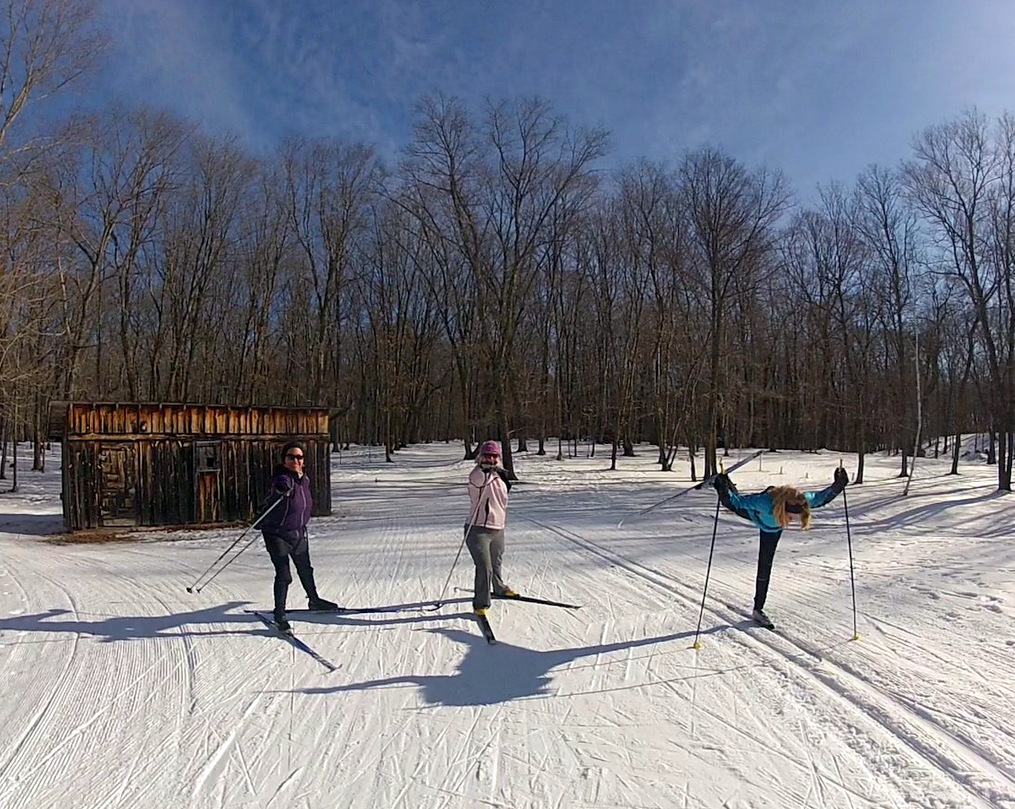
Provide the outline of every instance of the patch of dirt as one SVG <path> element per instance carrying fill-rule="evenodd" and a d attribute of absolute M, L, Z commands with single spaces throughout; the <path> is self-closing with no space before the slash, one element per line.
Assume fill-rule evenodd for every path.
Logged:
<path fill-rule="evenodd" d="M 245 525 L 241 523 L 224 523 L 212 525 L 188 525 L 141 527 L 132 527 L 128 530 L 121 528 L 89 529 L 50 535 L 42 538 L 54 544 L 99 544 L 119 542 L 182 541 L 202 538 L 202 534 L 240 529 Z"/>

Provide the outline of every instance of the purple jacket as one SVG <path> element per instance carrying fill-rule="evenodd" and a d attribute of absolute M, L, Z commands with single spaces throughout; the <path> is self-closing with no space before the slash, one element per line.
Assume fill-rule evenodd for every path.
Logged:
<path fill-rule="evenodd" d="M 305 536 L 306 528 L 312 513 L 313 501 L 309 478 L 306 474 L 301 478 L 279 465 L 275 471 L 267 501 L 268 507 L 281 497 L 283 501 L 273 508 L 261 522 L 261 529 L 266 537 L 271 536 L 291 542 L 296 541 Z"/>

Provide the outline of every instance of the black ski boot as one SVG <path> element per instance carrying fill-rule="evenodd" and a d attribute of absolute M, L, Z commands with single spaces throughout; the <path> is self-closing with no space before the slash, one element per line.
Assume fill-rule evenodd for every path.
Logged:
<path fill-rule="evenodd" d="M 283 634 L 292 634 L 292 629 L 290 624 L 287 620 L 284 613 L 280 612 L 273 612 L 273 620 L 276 628 Z"/>
<path fill-rule="evenodd" d="M 775 628 L 774 624 L 762 609 L 754 609 L 752 613 L 752 618 L 758 625 L 770 630 Z"/>
<path fill-rule="evenodd" d="M 332 612 L 339 611 L 340 607 L 337 603 L 318 597 L 317 598 L 309 600 L 308 605 L 310 610 L 316 612 Z"/>

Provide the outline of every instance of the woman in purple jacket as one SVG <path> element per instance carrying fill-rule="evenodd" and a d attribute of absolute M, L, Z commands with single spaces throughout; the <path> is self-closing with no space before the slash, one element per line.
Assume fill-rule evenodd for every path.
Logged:
<path fill-rule="evenodd" d="M 319 596 L 317 591 L 310 559 L 307 529 L 313 506 L 313 500 L 309 478 L 304 472 L 305 449 L 299 442 L 288 442 L 283 449 L 283 463 L 275 469 L 268 500 L 271 510 L 262 521 L 261 526 L 267 551 L 275 568 L 273 617 L 276 625 L 283 632 L 291 631 L 285 616 L 287 592 L 292 579 L 289 561 L 291 556 L 309 601 L 309 609 L 316 611 L 329 611 L 338 609 L 338 605 Z"/>

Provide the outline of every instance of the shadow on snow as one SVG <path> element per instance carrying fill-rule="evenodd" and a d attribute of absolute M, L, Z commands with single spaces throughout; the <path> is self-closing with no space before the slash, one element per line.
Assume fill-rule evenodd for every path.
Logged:
<path fill-rule="evenodd" d="M 0 618 L 0 632 L 64 633 L 96 637 L 103 643 L 139 639 L 178 638 L 182 636 L 205 637 L 225 635 L 248 634 L 278 637 L 274 631 L 266 628 L 256 617 L 238 610 L 251 608 L 250 602 L 233 601 L 205 609 L 159 616 L 111 616 L 84 621 L 80 612 L 72 621 L 65 617 L 74 615 L 73 610 L 56 608 L 42 612 Z M 460 618 L 466 614 L 444 615 L 437 612 L 422 612 L 421 608 L 433 602 L 412 602 L 373 609 L 372 615 L 420 611 L 403 618 L 387 618 L 370 620 L 366 618 L 346 617 L 341 614 L 316 614 L 330 619 L 327 623 L 358 626 L 406 624 Z M 0 641 L 4 645 L 34 641 L 4 637 Z M 200 624 L 231 625 L 227 628 L 199 629 Z M 302 616 L 293 620 L 297 625 L 324 622 L 303 620 Z M 470 599 L 446 600 L 444 604 L 463 603 Z M 263 611 L 270 613 L 270 607 Z"/>
<path fill-rule="evenodd" d="M 427 630 L 467 647 L 456 673 L 444 675 L 405 675 L 337 686 L 296 689 L 297 693 L 317 695 L 359 691 L 387 686 L 408 685 L 419 686 L 425 703 L 435 706 L 473 706 L 497 704 L 519 699 L 550 694 L 551 671 L 581 658 L 674 641 L 694 638 L 695 631 L 686 631 L 646 638 L 580 647 L 542 651 L 532 650 L 500 641 L 491 647 L 479 633 L 446 627 Z M 703 635 L 726 631 L 731 626 L 723 625 L 701 631 Z"/>

